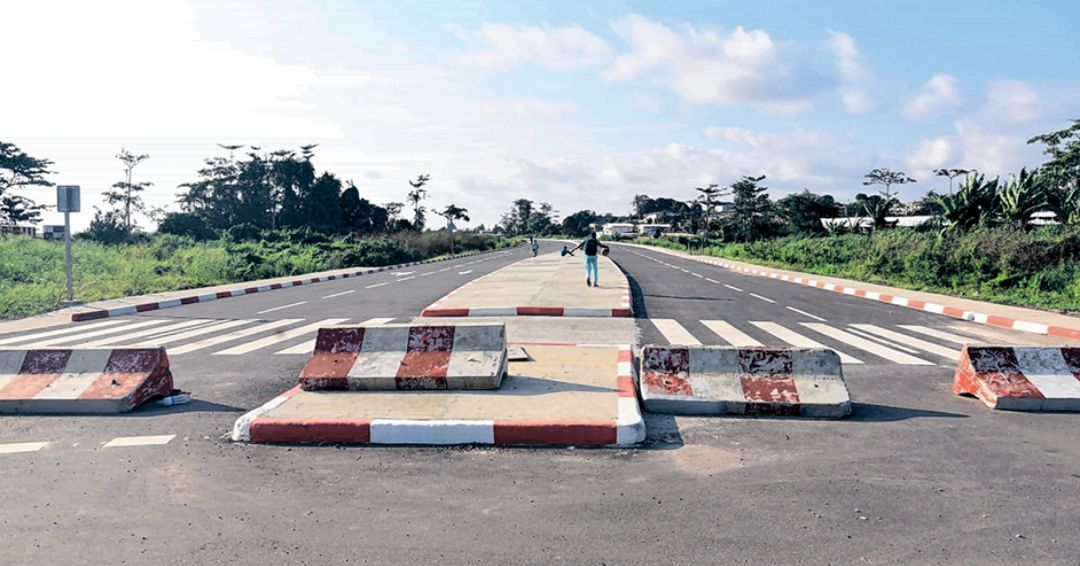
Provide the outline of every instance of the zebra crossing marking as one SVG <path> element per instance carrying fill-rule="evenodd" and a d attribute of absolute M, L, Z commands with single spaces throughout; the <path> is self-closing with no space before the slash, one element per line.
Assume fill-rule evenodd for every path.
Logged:
<path fill-rule="evenodd" d="M 773 322 L 761 321 L 751 321 L 749 322 L 762 330 L 793 346 L 811 348 L 828 348 L 828 347 L 812 339 Z M 849 364 L 863 364 L 864 362 L 843 352 L 834 349 L 840 357 L 842 363 Z"/>
<path fill-rule="evenodd" d="M 238 355 L 245 354 L 260 349 L 300 336 L 316 332 L 319 328 L 324 327 L 337 325 L 347 320 L 347 318 L 331 318 L 290 330 L 285 332 L 277 333 L 261 339 L 246 343 L 224 350 L 216 352 L 212 355 Z"/>
<path fill-rule="evenodd" d="M 151 320 L 145 320 L 117 327 L 110 327 L 85 333 L 68 336 L 63 336 L 20 346 L 22 348 L 32 349 L 45 348 L 58 344 L 69 342 L 77 342 L 84 339 L 136 329 L 165 323 L 168 320 L 162 319 L 153 319 Z"/>
<path fill-rule="evenodd" d="M 935 365 L 931 362 L 876 343 L 853 334 L 838 329 L 822 323 L 799 323 L 803 326 L 838 341 L 863 350 L 880 357 L 902 365 Z"/>
<path fill-rule="evenodd" d="M 733 346 L 761 346 L 762 344 L 736 328 L 727 322 L 720 320 L 702 320 L 702 324 L 718 335 Z"/>
<path fill-rule="evenodd" d="M 917 325 L 897 325 L 901 328 L 914 332 L 928 336 L 963 345 L 964 344 L 972 343 L 974 339 L 970 337 L 954 334 L 923 326 Z"/>
<path fill-rule="evenodd" d="M 671 319 L 650 319 L 653 325 L 658 329 L 668 342 L 672 344 L 689 345 L 699 345 L 702 343 L 691 334 L 688 330 L 675 320 Z"/>
<path fill-rule="evenodd" d="M 74 333 L 102 327 L 120 324 L 127 321 L 123 319 L 114 319 L 87 324 L 68 325 L 63 328 L 25 335 L 5 338 L 0 341 L 0 345 L 5 345 L 51 337 L 56 335 Z"/>
<path fill-rule="evenodd" d="M 923 340 L 870 324 L 854 324 L 850 326 L 902 343 L 911 346 L 951 360 L 956 360 L 959 356 L 959 351 L 934 344 Z"/>
<path fill-rule="evenodd" d="M 903 345 L 897 344 L 878 336 L 866 332 L 856 328 L 849 327 L 845 330 L 850 333 L 879 344 L 891 348 L 910 354 L 915 355 L 919 354 L 918 350 Z"/>
<path fill-rule="evenodd" d="M 256 326 L 239 330 L 222 335 L 214 336 L 197 342 L 185 344 L 169 350 L 169 355 L 178 355 L 192 352 L 262 332 L 301 322 L 304 319 L 281 319 Z"/>
<path fill-rule="evenodd" d="M 313 352 L 315 345 L 315 339 L 311 339 L 300 344 L 275 352 L 274 355 L 305 355 Z M 372 318 L 359 324 L 361 326 L 368 326 L 385 324 L 394 320 L 394 318 Z"/>
<path fill-rule="evenodd" d="M 160 346 L 184 340 L 193 337 L 203 335 L 209 332 L 214 332 L 256 322 L 253 320 L 243 320 L 238 320 L 224 321 L 209 325 L 200 327 L 186 332 L 155 337 L 143 342 L 143 345 L 150 346 Z"/>
<path fill-rule="evenodd" d="M 91 348 L 109 346 L 114 346 L 138 338 L 154 335 L 164 334 L 190 327 L 204 324 L 210 321 L 207 319 L 194 319 L 165 326 L 146 329 L 137 332 L 108 337 L 95 340 L 88 342 L 81 342 L 73 344 L 73 346 L 83 348 Z"/>

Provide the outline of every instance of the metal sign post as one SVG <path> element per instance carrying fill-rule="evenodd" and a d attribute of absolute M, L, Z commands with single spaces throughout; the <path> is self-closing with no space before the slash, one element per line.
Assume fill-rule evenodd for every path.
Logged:
<path fill-rule="evenodd" d="M 57 187 L 57 210 L 64 213 L 65 232 L 64 236 L 67 297 L 66 306 L 77 304 L 74 299 L 73 288 L 73 267 L 71 237 L 70 213 L 80 211 L 80 186 L 62 185 Z"/>

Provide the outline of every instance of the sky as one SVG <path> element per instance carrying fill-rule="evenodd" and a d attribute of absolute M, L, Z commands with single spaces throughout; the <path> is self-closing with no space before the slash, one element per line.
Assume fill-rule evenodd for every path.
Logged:
<path fill-rule="evenodd" d="M 88 224 L 102 191 L 121 179 L 120 148 L 151 156 L 135 169 L 135 180 L 154 183 L 145 196 L 150 205 L 174 208 L 179 184 L 194 181 L 204 158 L 227 154 L 218 144 L 246 144 L 281 150 L 317 142 L 315 166 L 357 183 L 363 197 L 377 203 L 404 200 L 410 178 L 430 173 L 431 208 L 453 203 L 468 209 L 474 224 L 493 225 L 517 197 L 552 203 L 562 217 L 583 209 L 626 214 L 636 193 L 690 200 L 703 184 L 729 185 L 744 175 L 764 175 L 773 199 L 805 188 L 846 200 L 861 192 L 864 173 L 879 166 L 904 171 L 919 181 L 901 191 L 905 201 L 948 186 L 932 169 L 962 167 L 1002 176 L 1043 162 L 1040 147 L 1025 144 L 1030 136 L 1065 127 L 1080 114 L 1080 9 L 1075 1 L 724 2 L 443 1 L 415 2 L 184 0 L 68 2 L 3 2 L 0 52 L 7 53 L 0 96 L 0 139 L 55 163 L 52 182 L 82 186 L 84 210 L 72 219 L 77 230 Z M 55 204 L 53 190 L 25 192 L 42 203 Z M 61 215 L 48 211 L 44 223 L 57 223 Z"/>

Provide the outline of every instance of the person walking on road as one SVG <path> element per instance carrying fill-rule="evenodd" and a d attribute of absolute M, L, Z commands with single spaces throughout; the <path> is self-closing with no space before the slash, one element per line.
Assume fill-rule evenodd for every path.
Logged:
<path fill-rule="evenodd" d="M 539 242 L 533 238 L 531 247 L 534 257 L 536 257 L 537 256 L 540 248 Z"/>
<path fill-rule="evenodd" d="M 589 238 L 577 245 L 570 253 L 579 249 L 584 249 L 585 255 L 585 264 L 587 279 L 586 278 L 587 286 L 594 287 L 598 287 L 598 279 L 599 275 L 598 264 L 598 253 L 602 247 L 605 256 L 610 251 L 609 247 L 599 242 L 597 238 L 596 232 L 592 232 Z"/>

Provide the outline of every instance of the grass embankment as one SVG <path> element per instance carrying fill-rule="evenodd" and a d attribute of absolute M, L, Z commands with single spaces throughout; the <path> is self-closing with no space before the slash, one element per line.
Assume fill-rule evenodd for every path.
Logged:
<path fill-rule="evenodd" d="M 869 236 L 856 234 L 818 237 L 789 237 L 750 243 L 714 243 L 705 248 L 705 254 L 780 268 L 1006 304 L 1080 313 L 1080 229 L 1058 226 L 1046 226 L 1027 232 L 1002 228 L 974 230 L 966 233 L 939 235 L 935 232 L 900 229 L 878 231 Z M 685 251 L 685 244 L 664 239 L 638 241 Z"/>
<path fill-rule="evenodd" d="M 379 266 L 432 258 L 449 254 L 449 239 L 444 231 L 420 234 L 410 233 L 367 239 L 333 239 L 310 233 L 268 233 L 258 242 L 234 242 L 227 239 L 205 242 L 169 235 L 154 235 L 146 243 L 112 246 L 77 240 L 73 243 L 75 294 L 78 300 L 92 301 L 158 292 L 194 288 L 350 267 Z M 0 236 L 0 319 L 19 318 L 53 310 L 65 296 L 64 244 L 23 237 Z M 457 252 L 493 249 L 513 245 L 516 241 L 488 235 L 459 234 L 454 238 Z"/>

